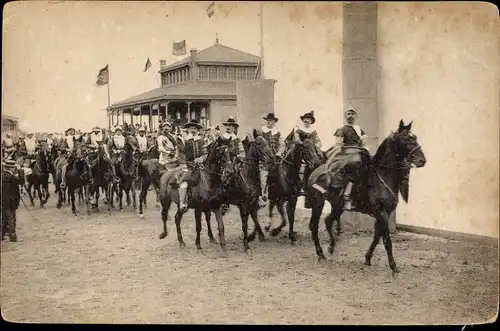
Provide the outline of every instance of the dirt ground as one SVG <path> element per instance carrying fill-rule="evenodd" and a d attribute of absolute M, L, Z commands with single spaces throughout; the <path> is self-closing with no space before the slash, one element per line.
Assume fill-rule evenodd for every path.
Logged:
<path fill-rule="evenodd" d="M 169 236 L 163 240 L 157 239 L 161 229 L 160 216 L 150 191 L 146 219 L 141 219 L 131 211 L 114 212 L 112 216 L 107 216 L 103 208 L 100 215 L 86 216 L 82 207 L 79 217 L 73 217 L 68 207 L 56 210 L 54 195 L 44 210 L 37 206 L 28 211 L 21 206 L 18 213 L 18 243 L 3 241 L 1 245 L 1 299 L 3 318 L 16 322 L 58 323 L 106 323 L 323 324 L 469 324 L 489 320 L 496 314 L 498 303 L 498 248 L 399 232 L 393 236 L 393 248 L 401 273 L 392 278 L 382 243 L 376 248 L 371 268 L 363 265 L 363 256 L 370 243 L 370 234 L 344 234 L 340 237 L 336 251 L 325 264 L 318 263 L 308 228 L 308 211 L 298 216 L 296 230 L 299 236 L 296 246 L 290 245 L 285 232 L 278 237 L 251 243 L 252 253 L 244 253 L 241 240 L 241 225 L 236 208 L 232 207 L 229 215 L 225 217 L 226 238 L 229 249 L 228 258 L 220 255 L 220 246 L 209 244 L 204 223 L 201 242 L 205 253 L 197 253 L 194 243 L 195 234 L 192 210 L 185 216 L 182 225 L 186 248 L 180 248 L 177 241 L 173 221 L 169 223 Z M 320 234 L 326 251 L 328 237 L 322 224 Z M 214 218 L 211 226 L 218 239 L 216 223 Z"/>

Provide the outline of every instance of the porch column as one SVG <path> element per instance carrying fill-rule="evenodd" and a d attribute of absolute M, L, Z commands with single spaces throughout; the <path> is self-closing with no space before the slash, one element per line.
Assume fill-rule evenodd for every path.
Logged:
<path fill-rule="evenodd" d="M 187 111 L 188 119 L 187 117 L 188 122 L 192 119 L 191 114 L 191 110 L 190 106 L 192 102 L 188 101 L 187 104 Z"/>
<path fill-rule="evenodd" d="M 125 121 L 124 120 L 124 109 L 121 110 L 122 119 L 122 123 L 121 124 L 123 125 Z"/>
<path fill-rule="evenodd" d="M 142 106 L 140 109 L 139 124 L 142 126 L 143 125 L 142 120 Z"/>
<path fill-rule="evenodd" d="M 152 114 L 153 104 L 151 104 L 150 107 L 150 109 L 148 121 L 149 132 L 152 132 L 153 131 L 152 122 Z"/>

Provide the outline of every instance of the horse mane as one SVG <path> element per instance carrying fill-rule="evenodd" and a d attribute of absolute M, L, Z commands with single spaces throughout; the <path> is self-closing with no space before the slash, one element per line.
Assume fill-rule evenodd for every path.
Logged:
<path fill-rule="evenodd" d="M 371 159 L 373 164 L 374 163 L 378 163 L 385 158 L 390 150 L 391 142 L 393 136 L 392 134 L 390 135 L 384 139 L 377 149 L 377 150 L 375 154 Z"/>

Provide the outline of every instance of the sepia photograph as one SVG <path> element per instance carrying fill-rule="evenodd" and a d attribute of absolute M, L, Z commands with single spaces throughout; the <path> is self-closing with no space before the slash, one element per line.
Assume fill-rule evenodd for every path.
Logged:
<path fill-rule="evenodd" d="M 2 318 L 9 323 L 92 324 L 361 325 L 472 325 L 493 323 L 499 316 L 500 24 L 498 6 L 488 2 L 264 1 L 8 1 L 3 8 L 2 76 L 0 305 Z"/>

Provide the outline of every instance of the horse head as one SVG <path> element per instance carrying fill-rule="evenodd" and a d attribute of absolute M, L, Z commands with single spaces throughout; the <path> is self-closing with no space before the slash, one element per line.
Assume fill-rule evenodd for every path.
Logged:
<path fill-rule="evenodd" d="M 247 142 L 248 147 L 246 150 L 247 156 L 247 160 L 252 161 L 256 159 L 262 163 L 266 165 L 275 159 L 275 156 L 269 145 L 269 143 L 262 135 L 257 132 L 257 130 L 253 129 L 252 135 L 247 135 L 246 139 L 248 139 Z"/>
<path fill-rule="evenodd" d="M 399 163 L 411 167 L 415 167 L 419 168 L 424 166 L 426 163 L 426 158 L 422 149 L 420 145 L 417 140 L 417 136 L 411 132 L 412 122 L 407 125 L 401 120 L 399 124 L 398 130 L 390 136 L 394 146 L 396 150 L 397 159 Z"/>

